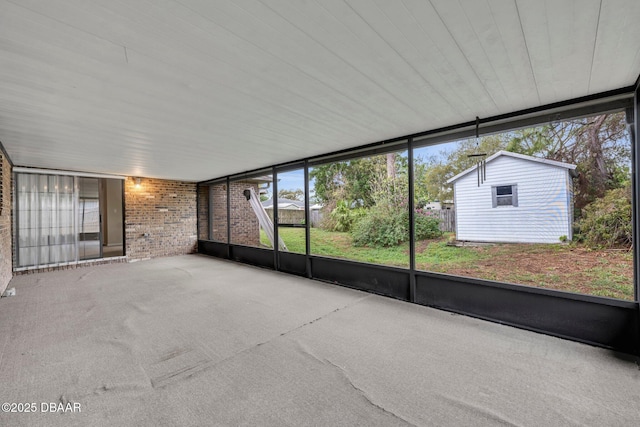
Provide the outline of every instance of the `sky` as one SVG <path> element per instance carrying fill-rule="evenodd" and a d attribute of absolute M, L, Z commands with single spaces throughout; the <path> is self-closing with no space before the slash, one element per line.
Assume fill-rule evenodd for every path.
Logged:
<path fill-rule="evenodd" d="M 284 189 L 289 190 L 294 190 L 299 189 L 304 191 L 304 169 L 296 169 L 298 170 L 289 171 L 277 174 L 278 181 L 277 184 L 279 191 Z M 314 193 L 314 188 L 315 184 L 313 178 L 310 183 L 310 197 L 313 201 Z M 271 185 L 268 191 L 269 196 L 273 195 L 272 194 L 272 188 Z"/>
<path fill-rule="evenodd" d="M 286 190 L 294 190 L 299 189 L 304 190 L 304 169 L 298 169 L 291 171 L 277 174 L 278 180 L 277 187 L 278 185 L 278 190 L 288 189 Z M 456 143 L 442 144 L 435 146 L 422 147 L 414 150 L 414 156 L 420 156 L 426 159 L 427 158 L 432 155 L 439 155 L 443 148 L 453 148 L 455 144 Z M 313 178 L 310 182 L 310 197 L 313 202 L 315 182 Z M 269 188 L 268 193 L 270 197 L 272 193 L 272 188 Z M 405 156 L 407 155 L 405 150 L 402 154 Z"/>

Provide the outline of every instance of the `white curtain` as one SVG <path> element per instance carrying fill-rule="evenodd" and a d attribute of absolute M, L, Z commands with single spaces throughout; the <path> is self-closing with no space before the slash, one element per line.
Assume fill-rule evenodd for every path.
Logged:
<path fill-rule="evenodd" d="M 77 190 L 72 176 L 17 173 L 16 178 L 17 201 L 16 206 L 16 238 L 18 246 L 17 261 L 18 267 L 37 266 L 77 261 L 77 235 L 75 221 L 76 198 Z"/>

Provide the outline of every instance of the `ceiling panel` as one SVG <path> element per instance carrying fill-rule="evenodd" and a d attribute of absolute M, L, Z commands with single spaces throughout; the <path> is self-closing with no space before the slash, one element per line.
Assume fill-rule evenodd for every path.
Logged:
<path fill-rule="evenodd" d="M 589 79 L 596 37 L 598 32 L 601 4 L 600 0 L 567 0 L 561 1 L 545 0 L 543 1 L 521 1 L 517 3 L 530 57 L 540 96 L 540 101 L 544 104 L 564 99 L 569 99 L 589 94 Z"/>
<path fill-rule="evenodd" d="M 594 51 L 594 58 L 591 71 L 589 92 L 596 93 L 607 90 L 611 81 L 634 81 L 638 76 L 640 65 L 640 50 L 638 46 L 640 38 L 640 1 L 630 2 L 630 3 L 619 0 L 603 0 L 600 16 L 600 23 Z"/>
<path fill-rule="evenodd" d="M 404 0 L 400 1 L 370 0 L 239 0 L 233 1 L 191 0 L 0 0 L 0 139 L 16 165 L 198 181 L 463 122 L 632 85 L 640 72 L 640 2 L 629 0 Z"/>

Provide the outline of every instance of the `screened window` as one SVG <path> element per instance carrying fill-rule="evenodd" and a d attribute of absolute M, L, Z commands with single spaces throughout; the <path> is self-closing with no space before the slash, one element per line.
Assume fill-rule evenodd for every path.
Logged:
<path fill-rule="evenodd" d="M 228 220 L 231 236 L 231 244 L 273 249 L 274 236 L 273 224 L 265 209 L 272 197 L 272 187 L 273 177 L 271 173 L 266 173 L 231 181 L 229 185 L 229 192 L 230 216 Z"/>
<path fill-rule="evenodd" d="M 270 219 L 273 220 L 274 214 L 274 199 L 277 203 L 278 211 L 278 232 L 280 241 L 283 243 L 280 247 L 280 251 L 302 254 L 306 254 L 306 232 L 305 193 L 304 168 L 283 172 L 278 172 L 277 176 L 278 184 L 278 193 L 277 197 L 272 197 L 262 204 Z M 312 214 L 319 212 L 315 206 Z"/>
<path fill-rule="evenodd" d="M 309 171 L 310 205 L 311 226 L 310 235 L 311 254 L 397 267 L 409 268 L 409 216 L 408 193 L 408 152 L 404 150 L 344 160 L 340 160 L 315 166 Z M 429 228 L 433 223 L 421 229 Z"/>
<path fill-rule="evenodd" d="M 418 270 L 629 300 L 634 300 L 634 275 L 632 213 L 632 148 L 623 111 L 566 120 L 469 139 L 420 146 L 420 140 L 413 140 L 414 191 L 415 265 Z M 477 174 L 479 152 L 486 157 L 482 177 Z"/>

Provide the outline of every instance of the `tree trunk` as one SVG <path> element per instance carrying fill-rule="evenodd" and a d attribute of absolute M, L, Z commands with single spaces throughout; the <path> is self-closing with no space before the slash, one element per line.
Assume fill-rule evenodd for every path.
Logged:
<path fill-rule="evenodd" d="M 387 162 L 387 177 L 390 178 L 395 179 L 396 177 L 396 154 L 394 153 L 389 153 L 386 158 Z"/>
<path fill-rule="evenodd" d="M 601 197 L 604 193 L 607 181 L 609 176 L 605 162 L 604 154 L 602 145 L 603 143 L 600 139 L 600 131 L 608 115 L 602 115 L 597 117 L 589 127 L 587 136 L 589 149 L 591 156 L 591 166 L 593 169 L 593 178 L 597 196 Z"/>

